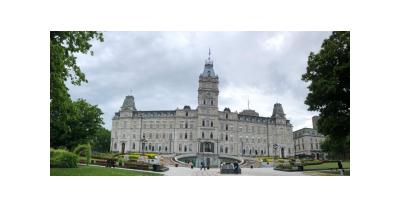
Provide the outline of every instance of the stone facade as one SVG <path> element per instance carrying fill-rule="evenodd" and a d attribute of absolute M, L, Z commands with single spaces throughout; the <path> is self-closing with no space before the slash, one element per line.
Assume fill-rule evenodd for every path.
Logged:
<path fill-rule="evenodd" d="M 191 109 L 189 105 L 180 109 L 165 111 L 138 111 L 135 106 L 134 97 L 131 95 L 126 97 L 120 110 L 114 115 L 112 123 L 112 136 L 110 150 L 121 152 L 147 152 L 183 154 L 206 153 L 239 156 L 261 156 L 259 155 L 286 157 L 295 155 L 292 126 L 286 118 L 281 104 L 275 103 L 271 117 L 263 117 L 253 110 L 248 109 L 241 112 L 231 112 L 229 108 L 218 111 L 219 80 L 213 69 L 213 62 L 209 57 L 206 61 L 203 73 L 199 75 L 198 104 L 197 109 Z"/>
<path fill-rule="evenodd" d="M 293 132 L 293 138 L 295 147 L 295 155 L 301 157 L 310 157 L 318 159 L 321 159 L 325 157 L 325 155 L 322 151 L 320 147 L 320 145 L 325 139 L 325 138 L 322 134 L 318 133 L 317 129 L 307 128 L 303 128 Z"/>

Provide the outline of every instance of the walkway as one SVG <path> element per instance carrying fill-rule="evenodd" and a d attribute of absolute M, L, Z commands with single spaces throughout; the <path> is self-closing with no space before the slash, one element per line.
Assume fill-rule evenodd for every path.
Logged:
<path fill-rule="evenodd" d="M 218 168 L 212 168 L 208 170 L 202 170 L 201 172 L 199 168 L 196 168 L 192 169 L 185 167 L 169 167 L 169 170 L 163 173 L 167 176 L 304 176 L 306 175 L 301 172 L 291 172 L 277 171 L 272 169 L 274 168 L 252 168 L 254 169 L 246 168 L 242 168 L 242 174 L 237 175 L 231 174 L 223 174 L 221 175 Z"/>

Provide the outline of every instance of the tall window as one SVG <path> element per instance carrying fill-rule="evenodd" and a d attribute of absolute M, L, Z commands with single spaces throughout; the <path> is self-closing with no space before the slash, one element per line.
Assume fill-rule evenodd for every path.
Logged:
<path fill-rule="evenodd" d="M 228 130 L 228 124 L 226 124 L 226 130 Z"/>
<path fill-rule="evenodd" d="M 180 143 L 179 145 L 179 151 L 183 150 L 182 149 L 182 145 Z"/>
<path fill-rule="evenodd" d="M 135 143 L 132 144 L 132 149 L 135 149 Z"/>
<path fill-rule="evenodd" d="M 228 135 L 225 135 L 225 138 L 227 142 L 228 140 Z"/>
<path fill-rule="evenodd" d="M 185 133 L 185 139 L 187 139 L 187 133 Z"/>
<path fill-rule="evenodd" d="M 213 100 L 211 100 L 211 105 L 213 105 Z"/>
<path fill-rule="evenodd" d="M 184 152 L 187 152 L 187 146 L 185 144 L 184 148 Z"/>
<path fill-rule="evenodd" d="M 211 127 L 213 127 L 213 121 L 211 121 Z"/>
<path fill-rule="evenodd" d="M 210 133 L 210 137 L 212 140 L 213 136 L 213 133 Z"/>
<path fill-rule="evenodd" d="M 186 130 L 188 127 L 188 123 L 186 121 L 185 126 Z"/>
<path fill-rule="evenodd" d="M 223 153 L 223 148 L 224 147 L 220 146 L 220 153 Z"/>
<path fill-rule="evenodd" d="M 203 101 L 204 106 L 206 103 L 205 98 Z"/>
<path fill-rule="evenodd" d="M 228 119 L 228 114 L 226 114 L 226 119 Z"/>
<path fill-rule="evenodd" d="M 204 128 L 205 124 L 205 120 L 202 121 L 202 125 Z"/>
<path fill-rule="evenodd" d="M 186 112 L 186 117 L 188 117 L 188 112 Z"/>
<path fill-rule="evenodd" d="M 202 138 L 204 138 L 204 132 L 202 132 Z"/>
<path fill-rule="evenodd" d="M 228 153 L 228 147 L 225 147 L 225 153 Z"/>

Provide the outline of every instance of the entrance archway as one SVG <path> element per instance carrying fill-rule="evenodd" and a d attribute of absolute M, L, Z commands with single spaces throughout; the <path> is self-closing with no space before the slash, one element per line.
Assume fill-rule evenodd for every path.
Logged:
<path fill-rule="evenodd" d="M 125 143 L 122 143 L 121 148 L 121 153 L 124 154 L 125 150 Z"/>

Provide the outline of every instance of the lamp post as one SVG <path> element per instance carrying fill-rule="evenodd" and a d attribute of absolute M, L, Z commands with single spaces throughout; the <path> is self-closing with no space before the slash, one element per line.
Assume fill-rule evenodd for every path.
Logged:
<path fill-rule="evenodd" d="M 146 144 L 147 142 L 146 138 L 145 140 L 145 135 L 143 135 L 143 139 L 141 140 L 142 146 L 142 155 L 144 155 L 145 142 Z"/>

